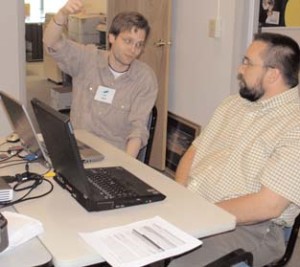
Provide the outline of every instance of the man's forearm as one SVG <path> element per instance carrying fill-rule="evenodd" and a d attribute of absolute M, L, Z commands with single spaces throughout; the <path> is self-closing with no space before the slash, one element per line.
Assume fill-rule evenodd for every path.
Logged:
<path fill-rule="evenodd" d="M 61 9 L 58 13 L 54 15 L 50 22 L 48 24 L 45 30 L 43 38 L 43 41 L 46 47 L 50 48 L 55 49 L 55 45 L 57 44 L 61 37 L 62 33 L 67 25 L 67 23 L 68 15 Z"/>
<path fill-rule="evenodd" d="M 192 145 L 186 152 L 180 161 L 176 171 L 175 178 L 176 182 L 186 186 L 188 181 L 188 177 L 193 160 L 196 152 L 195 148 Z"/>
<path fill-rule="evenodd" d="M 289 201 L 283 197 L 277 194 L 266 187 L 262 187 L 262 188 L 259 192 L 227 200 L 217 203 L 217 205 L 235 216 L 237 220 L 237 224 L 252 224 L 279 217 L 283 211 L 288 207 Z"/>
<path fill-rule="evenodd" d="M 56 46 L 60 39 L 63 31 L 64 29 L 67 25 L 68 17 L 70 14 L 74 14 L 79 12 L 82 11 L 83 5 L 82 0 L 68 0 L 66 4 L 55 14 L 45 29 L 43 41 L 45 45 L 47 48 L 51 48 L 55 50 Z"/>
<path fill-rule="evenodd" d="M 141 148 L 141 139 L 139 138 L 132 138 L 128 140 L 126 148 L 126 152 L 130 155 L 136 158 Z"/>

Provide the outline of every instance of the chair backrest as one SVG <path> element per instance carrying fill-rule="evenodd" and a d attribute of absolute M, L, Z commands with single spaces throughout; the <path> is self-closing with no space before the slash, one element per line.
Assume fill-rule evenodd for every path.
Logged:
<path fill-rule="evenodd" d="M 147 145 L 143 148 L 140 151 L 137 158 L 138 159 L 146 164 L 149 164 L 150 158 L 153 142 L 156 124 L 157 118 L 157 110 L 156 106 L 154 106 L 149 116 L 148 124 L 149 136 Z"/>

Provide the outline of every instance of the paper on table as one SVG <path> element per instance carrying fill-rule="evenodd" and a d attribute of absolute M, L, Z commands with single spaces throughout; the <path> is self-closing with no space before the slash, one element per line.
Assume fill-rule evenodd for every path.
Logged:
<path fill-rule="evenodd" d="M 8 233 L 9 245 L 7 249 L 6 250 L 10 249 L 19 245 L 25 242 L 42 233 L 44 230 L 41 222 L 33 218 L 17 213 L 13 212 L 3 211 L 2 213 L 7 220 Z"/>
<path fill-rule="evenodd" d="M 201 241 L 189 235 L 158 216 L 153 218 L 137 222 L 124 226 L 111 228 L 89 233 L 79 233 L 80 236 L 91 246 L 109 263 L 115 267 L 138 267 L 183 253 L 201 245 Z"/>

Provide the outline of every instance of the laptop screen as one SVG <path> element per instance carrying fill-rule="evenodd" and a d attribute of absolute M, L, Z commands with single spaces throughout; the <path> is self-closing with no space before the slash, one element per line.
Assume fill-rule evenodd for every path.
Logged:
<path fill-rule="evenodd" d="M 36 134 L 34 128 L 27 112 L 25 106 L 21 104 L 16 100 L 4 93 L 4 92 L 0 91 L 0 95 L 5 109 L 9 119 L 12 125 L 14 132 L 18 134 L 21 141 L 22 146 L 27 153 L 32 153 L 39 157 L 43 154 L 42 153 L 39 144 L 38 145 Z"/>
<path fill-rule="evenodd" d="M 77 144 L 71 123 L 69 117 L 59 112 L 34 97 L 31 101 L 35 115 L 41 131 L 53 166 L 57 174 L 64 177 L 71 185 L 84 194 L 87 194 L 88 190 L 83 179 L 85 176 L 83 165 L 79 152 Z"/>

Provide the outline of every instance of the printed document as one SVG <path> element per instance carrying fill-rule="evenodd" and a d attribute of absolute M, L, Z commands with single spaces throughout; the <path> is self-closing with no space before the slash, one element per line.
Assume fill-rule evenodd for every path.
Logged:
<path fill-rule="evenodd" d="M 142 266 L 189 251 L 201 245 L 201 241 L 189 235 L 160 217 L 155 217 L 153 218 L 118 227 L 111 228 L 89 233 L 80 233 L 80 236 L 91 246 L 110 264 L 114 267 L 137 267 Z"/>

